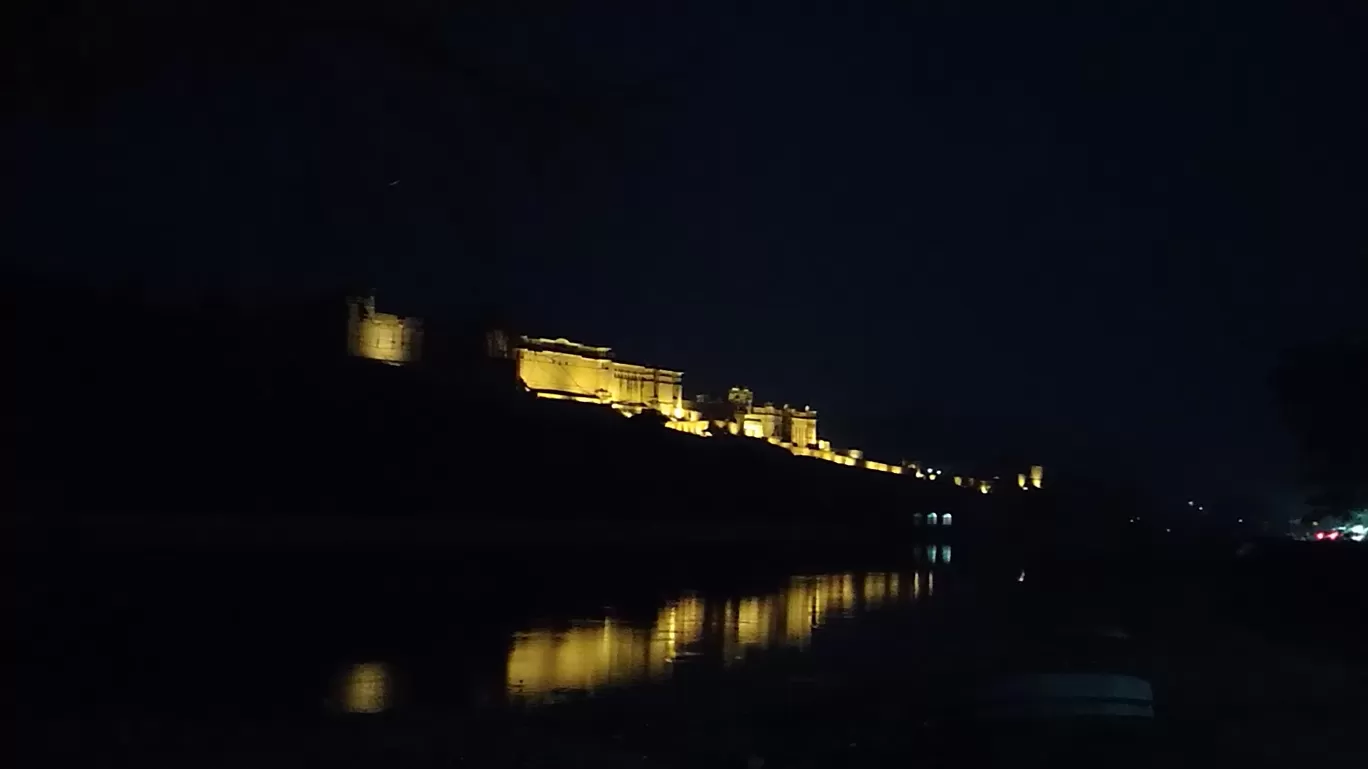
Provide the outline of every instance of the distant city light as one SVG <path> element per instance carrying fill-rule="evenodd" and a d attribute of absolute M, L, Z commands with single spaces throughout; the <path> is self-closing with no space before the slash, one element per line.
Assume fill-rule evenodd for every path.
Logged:
<path fill-rule="evenodd" d="M 1243 518 L 1239 518 L 1238 520 L 1237 518 L 1237 523 L 1244 523 L 1244 519 Z"/>
<path fill-rule="evenodd" d="M 1190 500 L 1187 503 L 1188 506 L 1192 506 L 1194 505 L 1194 501 Z"/>

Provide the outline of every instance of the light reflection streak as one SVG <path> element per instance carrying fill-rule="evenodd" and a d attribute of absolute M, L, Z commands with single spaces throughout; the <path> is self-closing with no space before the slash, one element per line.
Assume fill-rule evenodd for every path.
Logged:
<path fill-rule="evenodd" d="M 541 700 L 568 691 L 587 691 L 662 678 L 685 659 L 703 655 L 704 649 L 720 650 L 723 666 L 739 664 L 753 651 L 778 648 L 804 648 L 811 644 L 814 632 L 835 617 L 849 617 L 861 610 L 876 610 L 897 603 L 902 596 L 900 575 L 895 572 L 874 572 L 858 575 L 854 573 L 796 576 L 774 593 L 735 597 L 711 604 L 701 596 L 687 594 L 662 605 L 650 626 L 633 626 L 611 618 L 575 623 L 558 629 L 534 629 L 514 634 L 507 661 L 506 688 L 511 697 Z M 922 598 L 922 574 L 912 573 L 910 601 Z M 927 596 L 934 590 L 932 573 L 926 573 Z"/>
<path fill-rule="evenodd" d="M 867 606 L 874 608 L 881 606 L 888 595 L 888 580 L 886 574 L 878 573 L 870 573 L 865 576 L 864 587 L 865 601 Z"/>

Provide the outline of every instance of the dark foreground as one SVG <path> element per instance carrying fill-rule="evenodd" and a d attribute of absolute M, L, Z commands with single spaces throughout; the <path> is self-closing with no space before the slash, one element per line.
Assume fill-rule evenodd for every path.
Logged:
<path fill-rule="evenodd" d="M 1014 556 L 1010 551 L 959 544 L 949 549 L 918 545 L 868 558 L 851 551 L 767 554 L 688 552 L 465 552 L 428 560 L 352 552 L 325 555 L 85 553 L 80 574 L 55 553 L 22 558 L 17 683 L 22 765 L 415 766 L 463 764 L 510 766 L 791 766 L 980 765 L 1010 744 L 1008 732 L 953 718 L 967 682 L 1012 665 L 1123 669 L 1154 683 L 1156 718 L 1099 746 L 1107 765 L 1361 766 L 1365 671 L 1354 656 L 1355 616 L 1347 604 L 1306 598 L 1306 583 L 1285 571 L 1308 551 L 1222 558 L 1181 554 L 1171 559 Z M 1130 639 L 1100 659 L 1055 642 L 1050 630 L 1070 625 L 1123 629 Z M 1066 743 L 1082 750 L 1088 735 L 1072 735 Z"/>

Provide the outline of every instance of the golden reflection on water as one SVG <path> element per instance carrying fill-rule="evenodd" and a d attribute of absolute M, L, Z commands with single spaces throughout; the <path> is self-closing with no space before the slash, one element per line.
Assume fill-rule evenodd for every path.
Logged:
<path fill-rule="evenodd" d="M 537 698 L 565 691 L 586 691 L 663 677 L 682 661 L 708 650 L 720 654 L 723 665 L 732 666 L 744 660 L 749 651 L 782 647 L 804 648 L 811 643 L 814 630 L 836 617 L 849 617 L 864 609 L 877 609 L 900 601 L 900 575 L 877 572 L 858 577 L 853 573 L 794 577 L 777 592 L 709 602 L 700 596 L 686 595 L 662 605 L 650 627 L 636 627 L 611 619 L 575 623 L 566 628 L 530 630 L 514 634 L 507 662 L 506 683 L 511 696 Z M 922 573 L 912 573 L 911 601 L 922 599 Z M 929 571 L 926 575 L 926 596 L 934 590 Z"/>

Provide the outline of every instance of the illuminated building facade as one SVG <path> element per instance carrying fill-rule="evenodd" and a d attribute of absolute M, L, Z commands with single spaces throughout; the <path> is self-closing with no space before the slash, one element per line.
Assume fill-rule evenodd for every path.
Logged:
<path fill-rule="evenodd" d="M 729 388 L 726 400 L 712 400 L 700 396 L 697 406 L 704 419 L 709 420 L 716 429 L 723 429 L 735 435 L 762 439 L 788 446 L 804 447 L 817 446 L 819 442 L 817 435 L 817 413 L 809 408 L 797 409 L 787 405 L 779 406 L 769 403 L 755 405 L 752 391 L 742 387 Z"/>
<path fill-rule="evenodd" d="M 383 663 L 366 663 L 352 667 L 346 674 L 341 693 L 341 704 L 348 713 L 378 713 L 388 708 L 391 677 L 388 669 Z"/>
<path fill-rule="evenodd" d="M 562 339 L 523 338 L 515 353 L 518 376 L 531 392 L 538 396 L 612 405 L 624 411 L 636 413 L 651 409 L 667 415 L 682 407 L 682 372 L 616 361 L 611 348 L 589 346 Z"/>
<path fill-rule="evenodd" d="M 664 415 L 669 428 L 701 436 L 707 433 L 707 425 L 683 397 L 682 372 L 616 360 L 611 348 L 586 345 L 560 338 L 554 339 L 524 337 L 514 352 L 518 377 L 526 388 L 539 397 L 606 405 L 628 416 L 654 411 Z"/>
<path fill-rule="evenodd" d="M 943 468 L 924 467 L 918 462 L 887 463 L 866 458 L 860 449 L 835 450 L 829 441 L 818 437 L 816 410 L 767 403 L 756 405 L 752 390 L 732 386 L 723 400 L 700 395 L 695 402 L 684 398 L 682 371 L 617 361 L 611 348 L 587 345 L 560 338 L 522 337 L 515 343 L 501 331 L 485 331 L 484 348 L 488 358 L 513 359 L 517 380 L 536 397 L 608 406 L 630 418 L 650 411 L 664 416 L 666 428 L 704 437 L 723 433 L 766 441 L 799 456 L 934 482 L 946 474 Z M 353 355 L 394 365 L 412 364 L 421 358 L 424 331 L 422 320 L 377 311 L 373 297 L 349 299 L 348 348 Z M 1017 488 L 1028 491 L 1043 488 L 1044 467 L 1032 465 L 1027 473 L 1016 473 Z M 993 493 L 998 483 L 960 475 L 949 476 L 955 486 L 985 494 Z"/>
<path fill-rule="evenodd" d="M 355 356 L 395 365 L 401 365 L 417 361 L 421 355 L 422 321 L 415 318 L 406 318 L 376 311 L 374 296 L 349 299 L 348 341 L 350 353 Z"/>

